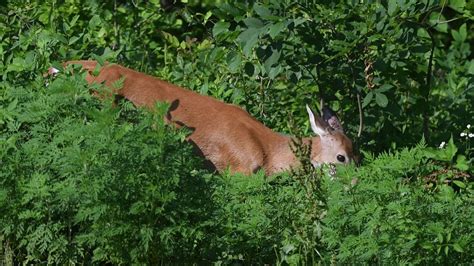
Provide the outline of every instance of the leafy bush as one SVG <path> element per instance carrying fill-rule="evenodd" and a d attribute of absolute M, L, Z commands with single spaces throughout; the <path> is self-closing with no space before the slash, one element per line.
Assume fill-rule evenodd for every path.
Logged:
<path fill-rule="evenodd" d="M 399 152 L 383 154 L 376 158 L 369 156 L 367 164 L 359 169 L 347 168 L 340 171 L 338 179 L 328 183 L 328 214 L 324 219 L 325 229 L 323 233 L 324 241 L 332 251 L 335 260 L 341 262 L 360 262 L 381 263 L 385 262 L 427 264 L 470 263 L 473 259 L 472 253 L 474 240 L 472 220 L 474 216 L 474 187 L 472 181 L 466 180 L 467 176 L 455 168 L 443 166 L 444 163 L 431 160 L 432 152 L 421 144 L 411 150 L 405 149 Z M 452 141 L 447 149 L 435 153 L 448 155 L 449 161 L 454 156 L 452 152 L 454 145 Z"/>
<path fill-rule="evenodd" d="M 322 195 L 312 194 L 302 184 L 313 183 L 322 176 L 314 175 L 302 175 L 298 180 L 293 176 L 283 175 L 274 177 L 270 182 L 261 174 L 250 176 L 232 176 L 224 175 L 214 183 L 214 193 L 213 198 L 215 205 L 219 206 L 213 214 L 213 219 L 216 229 L 212 248 L 220 253 L 216 254 L 219 261 L 227 263 L 239 261 L 246 263 L 255 263 L 259 264 L 280 262 L 293 263 L 309 263 L 321 260 L 319 253 L 324 249 L 320 241 L 322 226 L 320 219 L 325 206 L 319 199 Z"/>
<path fill-rule="evenodd" d="M 129 102 L 119 109 L 101 105 L 89 94 L 83 75 L 62 76 L 45 87 L 42 83 L 31 84 L 27 89 L 20 87 L 6 87 L 5 94 L 14 99 L 12 103 L 16 105 L 6 126 L 7 130 L 2 140 L 1 203 L 2 212 L 1 221 L 4 240 L 12 249 L 16 261 L 35 263 L 55 263 L 103 261 L 115 263 L 145 262 L 154 263 L 165 257 L 181 258 L 180 252 L 189 256 L 203 237 L 201 218 L 209 215 L 211 205 L 202 203 L 209 201 L 210 194 L 204 172 L 197 167 L 200 163 L 184 140 L 185 132 L 178 132 L 164 125 L 162 115 L 168 106 L 161 106 L 153 113 L 137 110 Z"/>
<path fill-rule="evenodd" d="M 82 3 L 73 0 L 42 2 L 6 1 L 1 21 L 3 36 L 0 43 L 2 58 L 0 67 L 4 78 L 11 78 L 21 71 L 43 72 L 50 62 L 91 57 L 95 54 L 109 54 L 108 59 L 163 78 L 186 87 L 242 106 L 267 125 L 281 132 L 288 132 L 293 123 L 301 133 L 309 133 L 304 110 L 304 103 L 316 104 L 321 98 L 341 115 L 349 134 L 367 151 L 378 152 L 391 148 L 414 146 L 423 134 L 429 145 L 438 145 L 453 135 L 458 136 L 472 121 L 474 64 L 470 43 L 473 37 L 473 5 L 464 1 L 414 1 L 362 4 L 330 1 L 294 3 L 290 1 L 201 3 L 190 1 L 173 9 L 163 10 L 157 0 L 131 3 L 90 1 Z M 358 97 L 362 103 L 363 133 L 359 139 L 355 137 L 359 130 L 359 116 Z"/>

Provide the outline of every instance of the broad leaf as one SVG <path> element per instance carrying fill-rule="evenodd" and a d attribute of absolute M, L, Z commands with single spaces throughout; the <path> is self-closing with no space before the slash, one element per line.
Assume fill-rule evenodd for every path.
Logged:
<path fill-rule="evenodd" d="M 214 26 L 212 32 L 214 37 L 216 37 L 220 34 L 224 32 L 228 31 L 230 24 L 229 22 L 219 21 Z"/>

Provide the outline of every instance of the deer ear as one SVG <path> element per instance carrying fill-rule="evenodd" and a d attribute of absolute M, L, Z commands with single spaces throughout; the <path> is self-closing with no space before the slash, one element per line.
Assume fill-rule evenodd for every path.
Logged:
<path fill-rule="evenodd" d="M 324 106 L 322 109 L 322 117 L 325 122 L 334 130 L 344 132 L 343 128 L 341 124 L 334 111 L 332 110 L 328 107 Z"/>
<path fill-rule="evenodd" d="M 327 123 L 320 117 L 315 115 L 311 109 L 308 105 L 306 105 L 306 109 L 308 113 L 311 126 L 312 129 L 314 133 L 321 136 L 329 133 L 327 130 Z"/>

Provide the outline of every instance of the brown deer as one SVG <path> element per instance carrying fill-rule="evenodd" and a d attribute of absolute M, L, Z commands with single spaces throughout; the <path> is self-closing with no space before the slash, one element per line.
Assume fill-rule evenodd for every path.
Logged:
<path fill-rule="evenodd" d="M 159 79 L 116 64 L 106 64 L 101 67 L 97 75 L 92 74 L 98 65 L 97 61 L 68 61 L 64 65 L 81 65 L 83 69 L 87 71 L 86 79 L 89 84 L 96 83 L 104 83 L 109 89 L 116 80 L 123 79 L 123 87 L 113 92 L 131 101 L 135 106 L 143 106 L 152 108 L 157 101 L 168 102 L 170 106 L 166 116 L 166 120 L 179 126 L 185 126 L 191 129 L 192 133 L 188 136 L 188 140 L 195 145 L 206 159 L 219 171 L 227 169 L 235 173 L 251 174 L 261 169 L 268 175 L 298 167 L 299 162 L 294 153 L 292 137 L 277 133 L 268 128 L 237 106 L 225 103 L 216 99 L 193 92 Z M 335 114 L 328 109 L 323 109 L 324 119 L 316 114 L 306 105 L 312 130 L 318 136 L 303 139 L 303 143 L 311 145 L 310 162 L 316 167 L 323 163 L 342 163 L 347 164 L 353 161 L 352 142 L 344 133 L 341 125 Z M 50 67 L 49 74 L 55 74 L 58 70 Z"/>

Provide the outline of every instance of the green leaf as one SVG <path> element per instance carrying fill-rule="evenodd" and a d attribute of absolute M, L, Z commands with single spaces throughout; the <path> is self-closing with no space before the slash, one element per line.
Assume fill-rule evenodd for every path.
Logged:
<path fill-rule="evenodd" d="M 23 58 L 15 57 L 12 63 L 8 65 L 6 72 L 15 71 L 19 72 L 24 70 L 25 68 L 25 63 Z"/>
<path fill-rule="evenodd" d="M 242 43 L 244 47 L 243 48 L 244 55 L 248 57 L 250 54 L 252 50 L 258 41 L 259 35 L 261 31 L 262 30 L 254 28 L 250 28 L 242 32 L 238 37 L 238 38 Z"/>
<path fill-rule="evenodd" d="M 452 187 L 447 185 L 442 185 L 441 187 L 440 185 L 438 197 L 442 200 L 447 202 L 451 202 L 455 197 L 455 195 L 454 191 Z"/>
<path fill-rule="evenodd" d="M 69 22 L 69 26 L 71 27 L 75 26 L 75 25 L 77 21 L 80 17 L 79 15 L 75 15 L 71 21 Z"/>
<path fill-rule="evenodd" d="M 439 32 L 448 33 L 448 23 L 438 23 L 446 21 L 446 17 L 438 12 L 434 12 L 430 15 L 429 24 L 432 26 Z"/>
<path fill-rule="evenodd" d="M 212 47 L 213 45 L 211 40 L 207 39 L 204 40 L 198 44 L 198 45 L 197 49 L 200 50 L 206 50 Z"/>
<path fill-rule="evenodd" d="M 125 78 L 125 76 L 123 76 L 113 82 L 112 84 L 112 88 L 117 90 L 122 89 L 124 84 Z"/>
<path fill-rule="evenodd" d="M 214 37 L 215 37 L 224 32 L 228 31 L 229 27 L 230 27 L 230 23 L 229 22 L 221 21 L 215 24 L 212 30 L 212 33 Z"/>
<path fill-rule="evenodd" d="M 68 42 L 68 45 L 72 45 L 73 44 L 81 38 L 83 36 L 74 36 L 70 38 Z"/>
<path fill-rule="evenodd" d="M 443 233 L 439 233 L 437 234 L 437 238 L 439 242 L 439 243 L 443 243 L 444 242 L 444 238 L 442 234 Z"/>
<path fill-rule="evenodd" d="M 176 36 L 173 35 L 167 32 L 163 31 L 162 32 L 162 33 L 165 39 L 168 43 L 174 47 L 178 47 L 179 45 L 179 41 Z"/>
<path fill-rule="evenodd" d="M 234 51 L 230 52 L 227 57 L 227 62 L 229 69 L 230 72 L 233 73 L 238 72 L 236 71 L 240 68 L 242 60 L 240 53 L 238 53 Z"/>
<path fill-rule="evenodd" d="M 283 254 L 288 254 L 295 249 L 294 245 L 290 244 L 288 244 L 284 246 L 280 249 L 285 253 Z"/>
<path fill-rule="evenodd" d="M 381 107 L 386 107 L 388 103 L 388 99 L 384 94 L 380 93 L 375 93 L 375 99 L 377 104 Z"/>
<path fill-rule="evenodd" d="M 114 59 L 116 56 L 117 52 L 115 51 L 114 51 L 108 47 L 107 46 L 104 50 L 103 54 L 100 56 L 105 60 Z"/>
<path fill-rule="evenodd" d="M 451 34 L 453 38 L 456 42 L 462 42 L 461 37 L 461 36 L 458 31 L 454 30 L 453 31 L 452 29 Z"/>
<path fill-rule="evenodd" d="M 466 184 L 464 182 L 457 180 L 453 180 L 453 183 L 457 185 L 458 187 L 462 188 L 466 188 Z"/>
<path fill-rule="evenodd" d="M 397 0 L 389 0 L 388 3 L 387 13 L 391 16 L 393 16 L 397 10 L 398 6 Z"/>
<path fill-rule="evenodd" d="M 456 251 L 461 253 L 465 251 L 463 249 L 458 243 L 454 243 L 453 245 L 453 249 Z"/>
<path fill-rule="evenodd" d="M 99 15 L 94 15 L 89 22 L 89 25 L 88 25 L 90 29 L 94 29 L 95 28 L 101 24 L 101 20 Z"/>
<path fill-rule="evenodd" d="M 464 42 L 466 40 L 467 36 L 466 23 L 464 23 L 459 29 L 459 34 L 462 42 Z"/>
<path fill-rule="evenodd" d="M 383 85 L 376 89 L 375 91 L 379 93 L 382 93 L 387 91 L 391 89 L 392 87 L 393 89 L 393 85 L 389 84 L 383 84 Z"/>
<path fill-rule="evenodd" d="M 94 70 L 95 73 L 97 71 L 95 70 L 99 71 L 101 69 L 97 69 L 97 67 L 98 66 L 100 66 L 98 65 L 103 66 L 105 63 L 105 61 L 103 57 L 101 56 L 95 55 L 95 53 L 92 57 L 99 63 L 97 64 L 96 68 Z M 97 75 L 100 73 L 98 72 L 96 74 L 93 75 Z"/>
<path fill-rule="evenodd" d="M 38 20 L 44 24 L 47 24 L 48 23 L 49 15 L 47 12 L 44 12 L 40 14 L 38 18 Z"/>
<path fill-rule="evenodd" d="M 8 194 L 7 190 L 6 190 L 2 188 L 0 190 L 0 206 L 2 206 L 2 207 L 8 204 Z"/>
<path fill-rule="evenodd" d="M 474 60 L 472 60 L 467 64 L 469 64 L 468 71 L 469 74 L 474 74 Z"/>
<path fill-rule="evenodd" d="M 454 157 L 458 149 L 456 145 L 454 143 L 452 135 L 450 139 L 448 142 L 445 150 L 446 154 L 446 157 L 447 161 L 451 161 Z"/>
<path fill-rule="evenodd" d="M 451 135 L 451 137 L 447 144 L 445 148 L 440 150 L 441 149 L 426 148 L 425 151 L 425 156 L 436 160 L 450 162 L 454 157 L 458 149 L 454 143 L 453 141 L 453 137 Z"/>
<path fill-rule="evenodd" d="M 204 19 L 204 24 L 206 24 L 209 19 L 213 14 L 212 11 L 207 11 L 205 15 L 203 21 Z"/>
<path fill-rule="evenodd" d="M 463 13 L 466 5 L 466 0 L 449 0 L 449 2 L 448 6 L 457 11 Z"/>
<path fill-rule="evenodd" d="M 33 51 L 28 51 L 26 55 L 25 56 L 25 62 L 24 60 L 26 67 L 28 67 L 30 69 L 32 68 L 35 62 L 34 62 L 36 55 L 37 54 Z"/>
<path fill-rule="evenodd" d="M 462 171 L 468 171 L 469 169 L 469 164 L 467 160 L 466 161 L 466 156 L 462 155 L 459 155 L 457 158 L 455 166 L 458 169 Z"/>
<path fill-rule="evenodd" d="M 279 50 L 275 49 L 272 49 L 272 54 L 265 60 L 264 65 L 266 72 L 268 73 L 270 72 L 270 68 L 277 63 L 279 59 L 281 54 Z"/>
<path fill-rule="evenodd" d="M 249 28 L 262 28 L 264 25 L 262 21 L 260 19 L 252 17 L 251 17 L 244 19 L 244 21 L 245 25 Z"/>
<path fill-rule="evenodd" d="M 279 22 L 274 24 L 269 27 L 269 34 L 272 39 L 275 39 L 276 35 L 277 37 L 279 33 L 285 29 L 286 29 L 286 23 L 282 22 Z"/>
<path fill-rule="evenodd" d="M 292 20 L 292 23 L 295 25 L 293 26 L 297 26 L 306 22 L 307 20 L 308 22 L 308 18 L 304 17 L 300 17 L 302 18 L 297 18 Z"/>
<path fill-rule="evenodd" d="M 429 39 L 430 37 L 430 35 L 426 29 L 422 28 L 418 28 L 417 32 L 416 30 L 416 35 L 421 38 Z"/>
<path fill-rule="evenodd" d="M 364 108 L 368 105 L 369 105 L 373 98 L 374 94 L 371 90 L 364 98 L 362 103 L 362 107 Z"/>
<path fill-rule="evenodd" d="M 10 103 L 7 108 L 8 111 L 12 111 L 16 108 L 18 103 L 18 99 L 15 99 L 11 102 Z"/>
<path fill-rule="evenodd" d="M 253 8 L 254 10 L 259 16 L 264 18 L 272 15 L 271 11 L 265 5 L 261 4 L 255 4 Z"/>
<path fill-rule="evenodd" d="M 276 76 L 281 73 L 281 71 L 282 67 L 279 65 L 275 66 L 277 67 L 272 67 L 268 73 L 269 78 L 271 79 L 275 79 Z"/>

